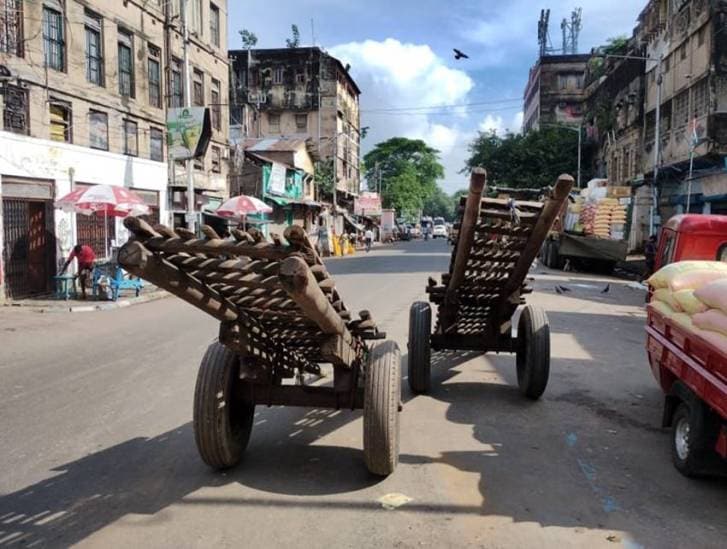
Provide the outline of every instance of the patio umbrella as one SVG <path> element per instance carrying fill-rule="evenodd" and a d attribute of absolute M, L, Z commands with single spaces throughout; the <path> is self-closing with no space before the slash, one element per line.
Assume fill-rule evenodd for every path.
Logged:
<path fill-rule="evenodd" d="M 273 208 L 257 198 L 244 195 L 233 197 L 224 202 L 216 211 L 215 214 L 221 217 L 240 220 L 245 224 L 246 216 L 263 213 L 273 213 Z"/>
<path fill-rule="evenodd" d="M 150 210 L 141 197 L 124 187 L 109 185 L 95 185 L 88 187 L 78 188 L 59 199 L 55 202 L 55 207 L 63 211 L 88 215 L 104 212 L 105 253 L 108 258 L 108 243 L 107 220 L 109 216 L 116 217 L 125 217 L 129 215 L 147 215 Z"/>

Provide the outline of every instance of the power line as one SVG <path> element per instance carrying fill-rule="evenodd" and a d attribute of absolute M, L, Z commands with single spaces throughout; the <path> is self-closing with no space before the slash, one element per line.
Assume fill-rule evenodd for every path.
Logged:
<path fill-rule="evenodd" d="M 468 107 L 501 104 L 515 102 L 522 102 L 523 98 L 505 98 L 501 99 L 491 100 L 486 101 L 465 103 L 460 104 L 442 105 L 419 106 L 405 107 L 391 107 L 375 109 L 363 110 L 360 112 L 386 112 L 409 111 L 435 110 L 444 109 L 466 108 Z"/>

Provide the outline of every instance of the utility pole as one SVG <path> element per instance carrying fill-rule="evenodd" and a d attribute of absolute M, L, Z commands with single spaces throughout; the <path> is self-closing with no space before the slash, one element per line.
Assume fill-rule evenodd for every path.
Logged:
<path fill-rule="evenodd" d="M 185 107 L 191 107 L 191 70 L 189 58 L 189 0 L 181 0 L 181 13 L 183 28 L 183 56 L 185 79 L 184 85 Z M 195 231 L 195 204 L 193 170 L 193 159 L 189 158 L 186 162 L 187 196 L 187 226 L 189 230 Z"/>
<path fill-rule="evenodd" d="M 577 188 L 581 190 L 581 176 L 582 168 L 581 170 L 582 160 L 582 122 L 578 127 L 578 150 L 577 173 Z"/>
<path fill-rule="evenodd" d="M 654 166 L 652 189 L 652 205 L 650 211 L 650 225 L 649 232 L 650 236 L 655 234 L 655 220 L 658 209 L 658 190 L 657 186 L 658 178 L 660 155 L 660 142 L 661 138 L 660 125 L 662 90 L 663 77 L 662 72 L 662 65 L 663 55 L 660 55 L 658 60 L 656 81 L 657 87 L 656 101 L 655 122 Z"/>

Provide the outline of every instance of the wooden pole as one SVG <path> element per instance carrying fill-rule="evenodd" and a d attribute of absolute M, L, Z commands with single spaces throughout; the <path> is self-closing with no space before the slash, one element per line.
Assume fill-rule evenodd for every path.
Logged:
<path fill-rule="evenodd" d="M 454 291 L 461 285 L 465 277 L 465 270 L 475 237 L 475 230 L 479 216 L 481 204 L 482 194 L 487 182 L 487 174 L 483 168 L 475 168 L 472 172 L 469 190 L 461 223 L 451 275 L 447 290 Z"/>
<path fill-rule="evenodd" d="M 329 335 L 343 335 L 347 330 L 344 322 L 329 301 L 319 286 L 313 274 L 303 259 L 293 256 L 281 261 L 279 277 L 281 284 L 291 298 L 305 314 L 318 325 L 322 332 Z"/>
<path fill-rule="evenodd" d="M 207 287 L 195 278 L 185 273 L 171 263 L 155 255 L 139 241 L 129 241 L 119 250 L 119 264 L 130 273 L 146 280 L 166 290 L 219 320 L 224 322 L 235 321 L 238 317 L 236 307 L 216 291 Z"/>

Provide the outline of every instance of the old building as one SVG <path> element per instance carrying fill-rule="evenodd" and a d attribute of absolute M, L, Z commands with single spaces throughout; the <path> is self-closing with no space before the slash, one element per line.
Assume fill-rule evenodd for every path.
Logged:
<path fill-rule="evenodd" d="M 53 209 L 53 200 L 82 185 L 104 184 L 121 185 L 133 189 L 151 205 L 152 218 L 170 222 L 170 209 L 182 202 L 184 193 L 174 190 L 183 176 L 176 167 L 171 182 L 165 143 L 166 108 L 183 105 L 182 43 L 179 18 L 180 1 L 24 0 L 0 0 L 0 106 L 3 114 L 0 135 L 0 173 L 2 201 L 2 263 L 0 267 L 0 295 L 15 298 L 49 291 L 50 279 L 75 242 L 90 243 L 98 253 L 103 252 L 104 225 L 103 218 L 67 214 Z M 226 0 L 190 0 L 191 59 L 194 69 L 193 104 L 211 106 L 214 130 L 213 143 L 194 176 L 202 204 L 210 201 L 209 195 L 225 197 L 228 114 L 222 110 L 229 77 L 226 53 Z M 121 243 L 127 236 L 119 220 L 110 219 L 106 231 L 111 239 Z"/>
<path fill-rule="evenodd" d="M 727 14 L 725 3 L 703 0 L 663 2 L 651 0 L 640 15 L 640 22 L 644 30 L 648 60 L 646 68 L 646 115 L 644 141 L 643 170 L 651 183 L 654 179 L 654 162 L 656 142 L 657 96 L 661 98 L 659 117 L 660 137 L 658 147 L 658 166 L 656 184 L 659 216 L 655 220 L 654 225 L 676 213 L 684 212 L 689 201 L 689 211 L 695 213 L 727 213 L 727 177 L 724 160 L 727 150 L 727 36 L 724 32 Z M 693 179 L 689 182 L 689 167 L 693 155 Z"/>
<path fill-rule="evenodd" d="M 292 137 L 306 140 L 314 160 L 335 160 L 338 205 L 352 207 L 354 197 L 360 192 L 360 126 L 359 99 L 360 91 L 348 71 L 338 60 L 316 47 L 301 48 L 267 49 L 230 51 L 232 65 L 230 95 L 232 132 L 244 138 Z"/>
<path fill-rule="evenodd" d="M 581 124 L 583 115 L 583 104 L 585 99 L 584 80 L 586 69 L 590 55 L 543 55 L 531 69 L 524 96 L 524 115 L 523 130 L 527 132 L 548 125 L 568 125 L 577 126 Z"/>

